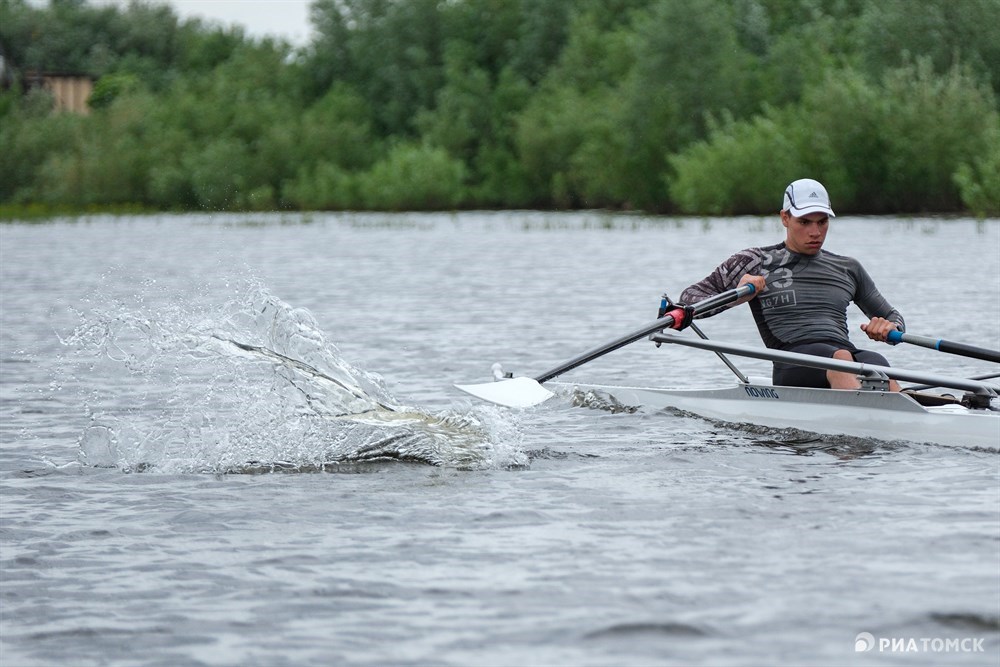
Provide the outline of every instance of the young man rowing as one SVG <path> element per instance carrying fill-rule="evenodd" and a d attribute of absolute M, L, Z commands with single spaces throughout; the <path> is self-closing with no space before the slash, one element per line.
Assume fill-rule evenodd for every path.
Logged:
<path fill-rule="evenodd" d="M 745 249 L 731 256 L 704 279 L 684 290 L 679 300 L 685 304 L 692 304 L 719 293 L 750 283 L 756 288 L 754 295 L 737 303 L 749 300 L 752 313 L 764 344 L 771 348 L 843 360 L 888 366 L 887 360 L 880 354 L 856 348 L 849 339 L 846 310 L 853 300 L 871 321 L 860 326 L 870 339 L 885 342 L 890 331 L 905 329 L 903 316 L 882 297 L 868 273 L 857 260 L 822 250 L 831 218 L 835 217 L 827 191 L 820 182 L 810 179 L 799 179 L 786 187 L 780 217 L 787 234 L 785 241 L 775 245 Z M 828 371 L 774 362 L 772 381 L 776 385 L 852 389 L 861 387 L 857 377 L 851 373 Z M 899 391 L 899 385 L 893 380 L 889 389 Z"/>

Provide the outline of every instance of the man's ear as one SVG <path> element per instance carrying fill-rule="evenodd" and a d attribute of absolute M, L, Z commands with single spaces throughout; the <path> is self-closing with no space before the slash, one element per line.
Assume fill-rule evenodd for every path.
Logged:
<path fill-rule="evenodd" d="M 788 212 L 784 210 L 780 212 L 780 217 L 783 225 L 786 229 L 789 223 L 790 215 Z"/>

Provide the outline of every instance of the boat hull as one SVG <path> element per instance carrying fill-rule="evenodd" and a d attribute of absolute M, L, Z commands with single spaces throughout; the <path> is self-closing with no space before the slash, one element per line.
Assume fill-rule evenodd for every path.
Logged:
<path fill-rule="evenodd" d="M 774 386 L 768 384 L 742 383 L 730 387 L 706 389 L 680 389 L 551 383 L 550 386 L 560 386 L 606 393 L 622 404 L 650 409 L 676 408 L 708 418 L 733 423 L 749 423 L 778 428 L 792 428 L 823 434 L 853 436 L 1000 450 L 1000 411 L 969 409 L 960 405 L 924 407 L 905 394 L 866 390 L 840 390 Z"/>

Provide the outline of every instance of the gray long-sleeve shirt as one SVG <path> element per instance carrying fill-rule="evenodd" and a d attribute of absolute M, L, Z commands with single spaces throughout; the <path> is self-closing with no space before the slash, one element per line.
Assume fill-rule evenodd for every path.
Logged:
<path fill-rule="evenodd" d="M 905 327 L 903 317 L 881 295 L 869 275 L 857 260 L 822 250 L 815 255 L 804 255 L 790 251 L 781 243 L 776 245 L 743 250 L 731 256 L 704 279 L 684 290 L 680 297 L 682 303 L 693 304 L 716 294 L 735 288 L 744 274 L 761 275 L 767 279 L 768 288 L 749 303 L 762 340 L 767 347 L 781 349 L 809 342 L 825 342 L 842 344 L 848 349 L 855 349 L 848 336 L 846 310 L 852 300 L 869 317 L 879 316 L 897 323 L 902 331 Z M 710 316 L 719 313 L 720 309 L 705 315 Z"/>

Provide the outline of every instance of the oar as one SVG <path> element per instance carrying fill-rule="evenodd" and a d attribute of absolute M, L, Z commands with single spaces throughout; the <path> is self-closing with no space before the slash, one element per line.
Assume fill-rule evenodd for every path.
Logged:
<path fill-rule="evenodd" d="M 991 398 L 1000 394 L 1000 386 L 961 378 L 940 376 L 894 367 L 883 366 L 767 348 L 759 348 L 713 340 L 705 340 L 678 335 L 660 333 L 650 336 L 654 342 L 675 344 L 684 346 L 795 365 L 852 373 L 874 378 L 882 376 L 902 381 L 933 383 L 933 386 L 960 389 Z"/>
<path fill-rule="evenodd" d="M 540 385 L 541 384 L 585 363 L 667 328 L 672 328 L 677 320 L 684 317 L 684 309 L 675 308 L 656 320 L 632 332 L 593 348 L 533 378 L 521 377 L 480 384 L 455 384 L 456 388 L 484 400 L 509 407 L 529 407 L 540 403 L 555 395 Z M 753 294 L 756 290 L 752 284 L 748 284 L 704 300 L 690 307 L 693 315 L 705 314 Z"/>
<path fill-rule="evenodd" d="M 910 385 L 904 388 L 905 389 L 913 391 L 923 391 L 929 389 L 940 387 L 942 385 L 930 384 L 922 384 L 918 385 Z M 1000 378 L 1000 374 L 992 373 L 991 374 L 979 375 L 967 379 L 974 381 L 979 381 Z"/>
<path fill-rule="evenodd" d="M 896 331 L 890 331 L 886 340 L 891 344 L 897 344 L 903 342 L 925 347 L 943 352 L 989 361 L 1000 363 L 1000 352 L 961 343 Z"/>

